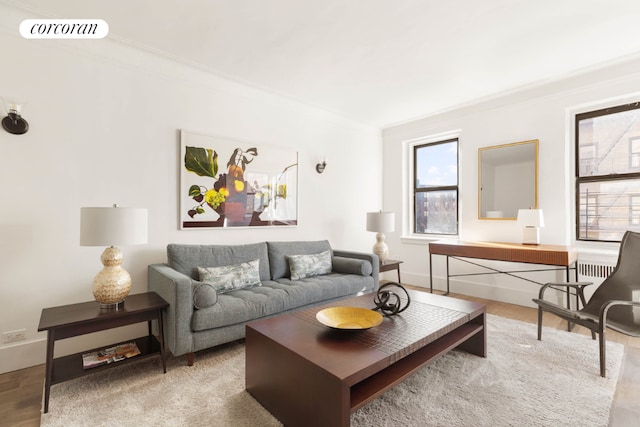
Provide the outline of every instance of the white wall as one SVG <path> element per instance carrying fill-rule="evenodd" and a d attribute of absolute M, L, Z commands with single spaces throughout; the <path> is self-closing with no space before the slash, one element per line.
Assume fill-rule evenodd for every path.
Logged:
<path fill-rule="evenodd" d="M 91 280 L 102 266 L 99 260 L 103 248 L 79 247 L 79 215 L 81 206 L 108 206 L 115 202 L 123 206 L 146 207 L 149 211 L 149 244 L 124 248 L 124 267 L 133 275 L 132 293 L 146 292 L 146 265 L 166 260 L 165 247 L 170 242 L 189 243 L 238 244 L 267 240 L 328 239 L 335 248 L 369 251 L 375 238 L 365 230 L 365 212 L 381 209 L 381 138 L 379 129 L 368 127 L 260 90 L 238 84 L 107 39 L 88 41 L 24 40 L 18 34 L 19 23 L 28 16 L 0 4 L 0 51 L 4 57 L 0 71 L 0 96 L 12 96 L 29 101 L 23 112 L 31 127 L 27 135 L 15 136 L 0 130 L 0 326 L 0 332 L 27 329 L 27 340 L 12 344 L 0 344 L 0 373 L 44 362 L 46 334 L 36 332 L 42 308 L 92 300 Z M 299 226 L 289 228 L 180 231 L 178 225 L 179 129 L 243 139 L 265 145 L 292 147 L 299 153 Z M 105 340 L 128 339 L 146 327 L 142 326 L 63 341 L 55 348 L 62 354 L 111 343 Z M 324 175 L 316 174 L 315 165 L 324 156 L 329 160 Z"/>
<path fill-rule="evenodd" d="M 534 86 L 450 111 L 398 125 L 383 130 L 384 179 L 384 210 L 398 212 L 396 232 L 387 234 L 387 241 L 392 257 L 403 260 L 402 275 L 405 282 L 429 287 L 429 264 L 428 239 L 408 239 L 408 202 L 411 195 L 410 184 L 407 179 L 409 172 L 409 140 L 459 130 L 460 136 L 460 239 L 474 241 L 492 241 L 515 242 L 521 241 L 521 230 L 514 221 L 500 220 L 479 220 L 477 216 L 478 208 L 478 148 L 535 139 L 539 139 L 539 207 L 544 211 L 545 227 L 541 229 L 541 241 L 546 244 L 577 245 L 581 254 L 590 253 L 590 258 L 610 257 L 618 251 L 615 244 L 582 243 L 578 245 L 574 240 L 573 179 L 573 113 L 640 100 L 640 59 L 634 58 L 628 61 L 578 75 L 560 81 Z M 452 281 L 452 291 L 520 304 L 533 306 L 531 298 L 537 296 L 538 286 L 503 276 L 469 276 Z M 434 286 L 444 290 L 445 264 L 444 257 L 434 256 Z M 542 281 L 564 279 L 562 272 L 529 274 L 530 278 Z M 451 273 L 466 273 L 479 270 L 451 261 Z M 486 262 L 497 269 L 524 267 Z"/>

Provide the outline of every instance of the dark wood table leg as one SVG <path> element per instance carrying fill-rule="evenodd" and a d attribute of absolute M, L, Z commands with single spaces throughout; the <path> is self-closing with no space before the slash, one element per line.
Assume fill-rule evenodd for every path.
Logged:
<path fill-rule="evenodd" d="M 430 285 L 430 293 L 433 293 L 433 267 L 432 269 L 433 259 L 431 252 L 429 255 L 429 267 Z"/>
<path fill-rule="evenodd" d="M 48 413 L 49 406 L 50 390 L 52 379 L 53 367 L 54 345 L 54 330 L 48 330 L 47 335 L 46 367 L 45 385 L 44 396 L 44 413 Z"/>
<path fill-rule="evenodd" d="M 486 314 L 484 313 L 479 316 L 471 320 L 469 324 L 479 325 L 483 325 L 482 331 L 480 331 L 473 336 L 469 338 L 457 347 L 459 349 L 472 354 L 482 357 L 487 357 L 486 323 Z"/>
<path fill-rule="evenodd" d="M 163 368 L 163 372 L 166 373 L 167 371 L 166 367 L 166 363 L 165 344 L 164 339 L 163 316 L 163 309 L 159 309 L 158 318 L 158 326 L 159 334 L 160 350 Z"/>
<path fill-rule="evenodd" d="M 450 278 L 449 261 L 449 257 L 447 254 L 446 259 L 446 270 L 447 282 L 447 286 L 446 293 L 443 295 L 449 295 L 450 289 Z"/>
<path fill-rule="evenodd" d="M 272 414 L 286 426 L 323 427 L 348 427 L 350 423 L 350 389 L 344 382 L 300 356 L 282 347 L 248 327 L 246 343 L 246 390 Z"/>
<path fill-rule="evenodd" d="M 570 310 L 571 308 L 571 304 L 570 300 L 571 296 L 571 293 L 569 288 L 567 288 L 566 293 L 567 304 L 566 308 Z M 570 283 L 570 266 L 566 266 L 566 281 Z M 573 328 L 573 324 L 572 323 L 568 321 L 567 324 L 567 329 L 570 333 L 571 332 Z M 576 304 L 576 310 L 579 308 Z M 576 295 L 576 299 L 577 301 L 577 297 Z"/>

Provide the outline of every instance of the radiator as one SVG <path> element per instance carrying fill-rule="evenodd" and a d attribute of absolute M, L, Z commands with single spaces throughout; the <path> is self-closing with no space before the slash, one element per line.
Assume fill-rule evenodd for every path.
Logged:
<path fill-rule="evenodd" d="M 587 286 L 584 291 L 587 301 L 590 299 L 593 293 L 602 282 L 611 274 L 615 267 L 617 260 L 611 257 L 600 257 L 600 260 L 591 260 L 586 257 L 582 259 L 578 259 L 577 265 L 578 277 L 578 281 L 588 282 L 592 282 L 594 286 Z"/>
<path fill-rule="evenodd" d="M 607 263 L 584 261 L 578 260 L 577 269 L 578 267 L 578 275 L 581 281 L 587 281 L 591 280 L 596 281 L 601 281 L 610 275 L 616 266 Z"/>

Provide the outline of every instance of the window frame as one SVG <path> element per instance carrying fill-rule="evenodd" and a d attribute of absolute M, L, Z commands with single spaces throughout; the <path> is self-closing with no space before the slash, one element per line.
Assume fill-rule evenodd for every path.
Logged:
<path fill-rule="evenodd" d="M 575 240 L 585 242 L 620 242 L 620 239 L 616 240 L 606 240 L 582 238 L 580 234 L 581 225 L 580 220 L 580 185 L 596 182 L 602 183 L 619 181 L 624 180 L 640 180 L 640 172 L 622 173 L 610 173 L 606 175 L 587 176 L 583 177 L 580 176 L 580 122 L 586 119 L 590 119 L 632 110 L 640 110 L 640 102 L 632 102 L 623 104 L 575 114 L 574 119 L 574 143 L 575 162 L 574 166 L 575 170 L 575 194 L 574 198 L 575 206 Z M 630 204 L 629 215 L 629 225 L 632 225 L 632 216 L 633 210 Z M 629 138 L 629 152 L 632 152 L 632 141 L 636 138 Z M 632 160 L 630 155 L 629 161 L 631 164 Z"/>
<path fill-rule="evenodd" d="M 412 188 L 411 231 L 411 235 L 426 238 L 433 236 L 458 236 L 460 229 L 460 188 L 460 141 L 458 136 L 451 136 L 436 140 L 424 141 L 418 143 L 412 144 L 412 158 L 413 162 L 411 175 L 412 179 L 411 190 Z M 456 185 L 448 185 L 418 188 L 418 158 L 417 154 L 419 149 L 431 146 L 436 146 L 452 142 L 456 142 Z M 456 200 L 455 233 L 431 232 L 418 232 L 417 209 L 418 211 L 417 199 L 419 193 L 450 191 L 455 190 Z"/>

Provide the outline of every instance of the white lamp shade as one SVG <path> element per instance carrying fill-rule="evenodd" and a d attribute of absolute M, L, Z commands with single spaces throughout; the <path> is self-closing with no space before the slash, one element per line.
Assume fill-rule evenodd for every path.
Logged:
<path fill-rule="evenodd" d="M 147 242 L 147 237 L 148 229 L 147 224 L 148 216 L 147 209 L 141 208 L 115 207 L 87 207 L 81 208 L 81 219 L 80 242 L 80 246 L 114 246 L 143 244 Z"/>
<path fill-rule="evenodd" d="M 519 209 L 517 219 L 518 224 L 524 227 L 544 227 L 544 222 L 543 213 L 541 209 Z"/>
<path fill-rule="evenodd" d="M 367 215 L 367 223 L 366 227 L 367 231 L 376 232 L 393 232 L 395 224 L 395 214 L 392 212 L 368 212 Z"/>

